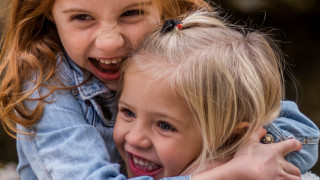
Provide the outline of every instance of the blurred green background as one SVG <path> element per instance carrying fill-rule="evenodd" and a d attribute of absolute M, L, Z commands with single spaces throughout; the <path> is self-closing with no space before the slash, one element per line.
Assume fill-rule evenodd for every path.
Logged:
<path fill-rule="evenodd" d="M 286 82 L 286 98 L 295 101 L 299 106 L 300 110 L 320 127 L 320 38 L 320 1 L 316 0 L 210 0 L 224 9 L 223 14 L 233 23 L 244 24 L 255 29 L 268 28 L 272 27 L 277 29 L 275 38 L 280 41 L 281 48 L 284 52 L 286 56 L 286 61 L 294 76 L 296 78 L 295 83 L 287 77 Z M 0 128 L 0 165 L 10 161 L 17 162 L 17 157 L 15 147 L 15 140 L 6 135 L 2 128 Z M 316 165 L 312 168 L 312 172 L 320 175 L 320 164 L 318 160 Z M 4 6 L 6 0 L 0 0 L 0 8 Z"/>

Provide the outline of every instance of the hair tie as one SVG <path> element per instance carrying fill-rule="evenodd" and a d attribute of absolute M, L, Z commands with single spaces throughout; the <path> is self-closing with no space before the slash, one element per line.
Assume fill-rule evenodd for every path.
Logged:
<path fill-rule="evenodd" d="M 183 28 L 182 23 L 182 22 L 177 20 L 171 19 L 169 20 L 167 20 L 163 26 L 161 30 L 161 33 L 166 33 L 173 30 L 176 26 L 177 27 L 179 31 L 180 30 Z"/>

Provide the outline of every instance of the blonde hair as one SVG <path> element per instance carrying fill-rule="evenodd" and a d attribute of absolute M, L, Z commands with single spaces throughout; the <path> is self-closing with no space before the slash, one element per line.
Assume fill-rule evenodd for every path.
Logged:
<path fill-rule="evenodd" d="M 49 20 L 50 13 L 55 0 L 32 0 L 27 1 L 19 0 L 11 0 L 8 15 L 6 21 L 5 27 L 2 33 L 1 42 L 0 67 L 0 117 L 2 125 L 7 132 L 12 135 L 18 131 L 16 127 L 17 123 L 24 126 L 29 126 L 36 122 L 41 116 L 43 109 L 44 99 L 50 95 L 58 88 L 53 85 L 49 87 L 52 90 L 47 94 L 37 99 L 38 103 L 35 109 L 29 109 L 23 105 L 23 101 L 27 100 L 30 95 L 38 89 L 48 85 L 48 82 L 54 78 L 54 73 L 56 69 L 56 55 L 61 52 L 62 47 L 55 24 Z M 161 10 L 162 14 L 162 18 L 172 18 L 199 7 L 208 6 L 203 0 L 156 0 L 155 3 Z M 23 91 L 21 84 L 31 78 L 37 71 L 37 77 L 34 88 Z"/>
<path fill-rule="evenodd" d="M 245 144 L 253 131 L 259 127 L 269 123 L 278 116 L 280 108 L 280 102 L 282 95 L 282 87 L 281 54 L 274 43 L 267 35 L 257 32 L 246 32 L 242 29 L 231 28 L 224 22 L 218 19 L 213 12 L 202 10 L 193 13 L 182 20 L 182 30 L 176 28 L 166 33 L 162 33 L 159 28 L 146 39 L 133 57 L 124 64 L 123 73 L 129 70 L 134 73 L 145 73 L 151 76 L 156 80 L 167 80 L 175 91 L 186 101 L 194 115 L 196 125 L 202 134 L 202 151 L 199 156 L 184 172 L 196 169 L 195 172 L 204 170 L 206 164 L 215 160 L 228 160 L 241 145 Z"/>

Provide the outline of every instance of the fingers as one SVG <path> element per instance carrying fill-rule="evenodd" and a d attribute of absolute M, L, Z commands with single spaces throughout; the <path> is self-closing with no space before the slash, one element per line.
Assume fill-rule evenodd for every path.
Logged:
<path fill-rule="evenodd" d="M 300 172 L 299 168 L 298 168 L 292 164 L 286 161 L 285 160 L 283 165 L 282 165 L 284 170 L 287 174 L 299 177 L 301 176 L 301 172 Z"/>
<path fill-rule="evenodd" d="M 251 135 L 251 136 L 249 141 L 254 142 L 260 142 L 260 139 L 265 136 L 267 132 L 264 128 L 260 127 Z"/>
<path fill-rule="evenodd" d="M 285 156 L 289 153 L 293 151 L 300 151 L 302 147 L 301 143 L 298 140 L 294 139 L 290 139 L 277 143 L 271 144 L 274 146 L 278 146 L 279 149 L 283 156 Z"/>
<path fill-rule="evenodd" d="M 299 176 L 292 175 L 288 174 L 284 179 L 289 180 L 301 180 L 301 177 Z"/>
<path fill-rule="evenodd" d="M 289 139 L 278 143 L 270 144 L 271 145 L 275 147 L 275 149 L 278 149 L 278 151 L 281 155 L 282 153 L 282 158 L 283 158 L 289 153 L 293 151 L 297 151 L 301 150 L 302 146 L 300 142 L 298 140 L 294 139 Z M 293 180 L 300 180 L 301 178 L 301 173 L 299 169 L 295 166 L 284 159 L 283 160 L 281 164 L 280 162 L 280 166 L 283 168 L 286 178 L 284 179 Z"/>
<path fill-rule="evenodd" d="M 265 136 L 267 132 L 264 128 L 260 127 L 259 128 L 257 131 L 258 140 L 259 142 L 261 138 Z"/>

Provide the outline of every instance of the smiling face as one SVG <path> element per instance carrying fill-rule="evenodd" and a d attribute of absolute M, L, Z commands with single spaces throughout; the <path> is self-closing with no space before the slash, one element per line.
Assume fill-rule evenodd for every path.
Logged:
<path fill-rule="evenodd" d="M 179 175 L 193 160 L 197 158 L 200 153 L 202 146 L 201 134 L 196 127 L 192 113 L 186 104 L 172 89 L 166 80 L 152 81 L 152 76 L 140 73 L 131 72 L 129 68 L 125 75 L 124 86 L 119 102 L 119 110 L 114 131 L 114 139 L 118 149 L 127 166 L 128 175 L 131 177 L 146 175 L 159 179 L 163 177 L 167 177 Z"/>
<path fill-rule="evenodd" d="M 65 50 L 73 61 L 78 65 L 91 73 L 104 83 L 109 89 L 116 90 L 118 86 L 118 82 L 120 75 L 120 66 L 123 60 L 125 60 L 128 54 L 133 48 L 137 47 L 143 37 L 153 29 L 157 25 L 160 23 L 160 15 L 158 9 L 153 5 L 151 0 L 63 0 L 55 0 L 52 11 L 53 20 L 57 27 L 60 38 Z"/>

